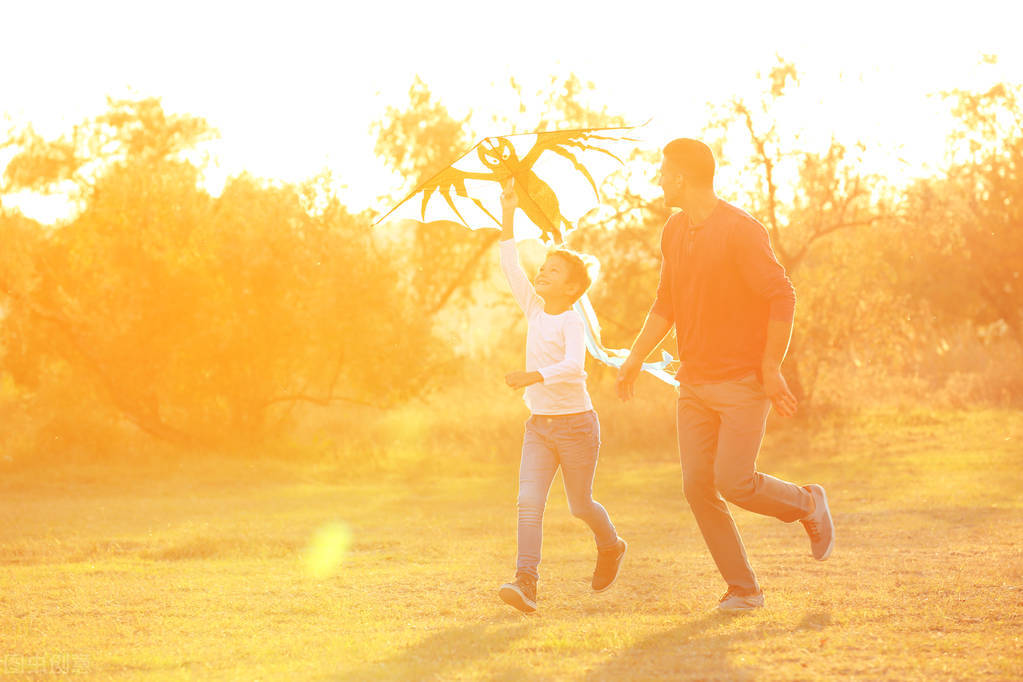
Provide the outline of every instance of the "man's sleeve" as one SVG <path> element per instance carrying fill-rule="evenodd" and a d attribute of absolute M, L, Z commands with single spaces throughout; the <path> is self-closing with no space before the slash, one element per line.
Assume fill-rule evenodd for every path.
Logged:
<path fill-rule="evenodd" d="M 733 245 L 741 274 L 752 291 L 769 302 L 769 316 L 771 320 L 792 321 L 794 316 L 795 300 L 794 288 L 783 267 L 779 262 L 771 246 L 766 228 L 758 222 L 743 219 L 736 228 Z"/>
<path fill-rule="evenodd" d="M 672 280 L 672 271 L 674 264 L 667 247 L 670 242 L 670 220 L 662 227 L 661 244 L 661 253 L 662 257 L 659 282 L 655 299 L 652 305 L 650 312 L 673 323 L 675 318 L 673 301 Z"/>

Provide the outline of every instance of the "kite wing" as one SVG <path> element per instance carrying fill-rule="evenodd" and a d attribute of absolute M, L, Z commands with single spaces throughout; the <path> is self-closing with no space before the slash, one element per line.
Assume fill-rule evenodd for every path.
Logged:
<path fill-rule="evenodd" d="M 584 177 L 592 189 L 596 199 L 599 201 L 599 192 L 591 170 L 583 163 L 584 159 L 591 167 L 602 160 L 604 168 L 597 171 L 599 178 L 607 174 L 608 158 L 618 166 L 624 165 L 622 160 L 612 148 L 623 142 L 635 142 L 633 138 L 608 134 L 612 131 L 632 129 L 628 128 L 585 129 L 543 132 L 537 134 L 537 140 L 525 157 L 524 164 L 530 167 L 537 162 L 544 151 L 549 151 L 567 160 L 578 173 Z"/>
<path fill-rule="evenodd" d="M 579 219 L 599 203 L 599 183 L 622 164 L 620 147 L 635 140 L 621 135 L 629 127 L 547 131 L 485 138 L 448 166 L 418 186 L 379 220 L 411 220 L 422 223 L 446 221 L 458 223 L 469 229 L 501 228 L 500 188 L 512 177 L 521 215 L 515 225 L 515 241 L 538 238 L 550 245 L 562 244 L 564 235 L 575 227 Z M 594 358 L 612 367 L 620 367 L 629 351 L 607 348 L 602 344 L 599 321 L 586 295 L 574 305 L 584 319 L 586 347 Z M 643 363 L 643 370 L 672 386 L 679 386 L 667 368 L 674 360 L 664 351 L 662 362 Z"/>
<path fill-rule="evenodd" d="M 510 178 L 514 178 L 521 214 L 516 222 L 516 239 L 540 238 L 547 242 L 559 243 L 585 213 L 593 209 L 599 199 L 598 182 L 622 165 L 616 148 L 632 141 L 621 134 L 632 127 L 620 127 L 541 132 L 488 137 L 476 144 L 451 164 L 418 186 L 376 223 L 389 219 L 409 219 L 421 222 L 454 221 L 470 229 L 500 228 L 500 187 Z"/>
<path fill-rule="evenodd" d="M 418 186 L 375 223 L 378 224 L 388 219 L 411 219 L 421 222 L 454 221 L 470 229 L 491 228 L 500 229 L 499 209 L 495 212 L 491 202 L 484 203 L 481 198 L 495 191 L 493 182 L 502 183 L 509 175 L 478 170 L 468 159 L 476 154 L 477 144 L 453 164 L 446 167 Z"/>

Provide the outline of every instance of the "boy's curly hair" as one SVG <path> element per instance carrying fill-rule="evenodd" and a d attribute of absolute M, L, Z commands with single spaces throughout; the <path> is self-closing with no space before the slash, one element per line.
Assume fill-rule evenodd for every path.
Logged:
<path fill-rule="evenodd" d="M 548 252 L 548 256 L 559 256 L 569 265 L 570 281 L 577 282 L 582 286 L 575 300 L 579 299 L 590 287 L 599 274 L 600 264 L 596 258 L 590 255 L 577 252 L 564 247 L 555 247 Z"/>

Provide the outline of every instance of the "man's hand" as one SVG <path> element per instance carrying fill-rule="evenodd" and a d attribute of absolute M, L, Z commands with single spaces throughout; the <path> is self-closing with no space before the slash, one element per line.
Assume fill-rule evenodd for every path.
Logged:
<path fill-rule="evenodd" d="M 636 356 L 630 355 L 620 367 L 618 373 L 616 386 L 618 395 L 621 400 L 627 401 L 634 396 L 634 384 L 640 373 L 642 368 L 642 361 L 634 358 Z"/>
<path fill-rule="evenodd" d="M 798 402 L 789 389 L 779 367 L 771 366 L 762 368 L 763 382 L 764 391 L 771 400 L 776 409 L 781 416 L 790 417 L 796 414 Z"/>
<path fill-rule="evenodd" d="M 544 377 L 538 372 L 515 371 L 506 375 L 505 380 L 508 385 L 514 389 L 519 389 L 524 388 L 535 383 L 541 383 Z"/>

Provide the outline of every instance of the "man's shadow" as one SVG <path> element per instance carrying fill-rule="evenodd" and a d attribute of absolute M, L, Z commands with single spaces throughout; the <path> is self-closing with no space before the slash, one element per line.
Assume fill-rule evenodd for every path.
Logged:
<path fill-rule="evenodd" d="M 585 679 L 593 682 L 626 679 L 689 680 L 755 680 L 762 677 L 762 671 L 756 666 L 739 664 L 743 646 L 748 643 L 803 630 L 821 630 L 830 623 L 830 613 L 821 611 L 808 612 L 796 627 L 762 623 L 761 619 L 753 620 L 751 614 L 732 614 L 713 611 L 695 620 L 649 637 L 589 673 Z M 707 636 L 705 631 L 719 628 L 723 630 Z"/>
<path fill-rule="evenodd" d="M 756 680 L 760 671 L 755 667 L 736 664 L 744 644 L 801 630 L 821 630 L 831 622 L 828 612 L 808 612 L 796 627 L 766 624 L 747 615 L 712 612 L 697 619 L 649 637 L 589 672 L 585 679 L 589 681 L 635 679 Z M 339 682 L 353 682 L 372 679 L 443 679 L 455 676 L 472 662 L 485 662 L 534 630 L 539 622 L 525 617 L 486 624 L 480 623 L 442 630 L 401 649 L 389 658 L 346 669 L 342 663 L 338 672 L 326 678 Z M 488 679 L 535 679 L 543 677 L 543 671 L 523 668 L 487 669 Z M 706 637 L 706 630 L 719 628 L 724 630 Z"/>

